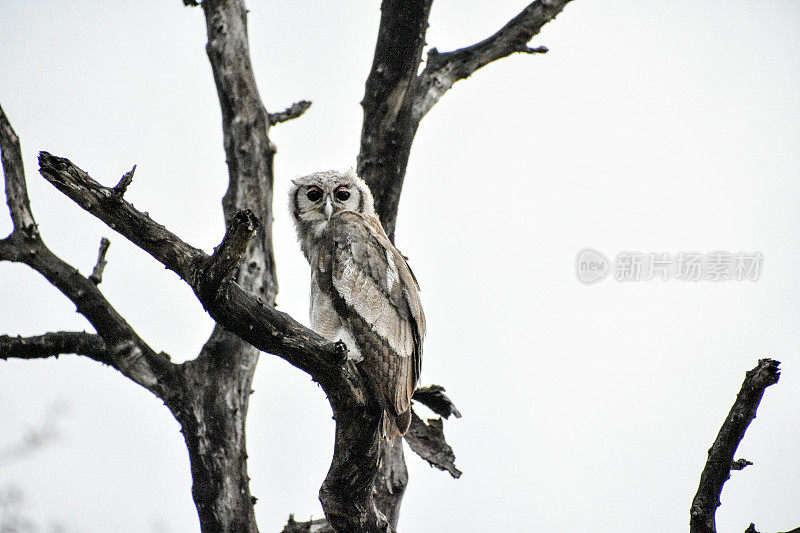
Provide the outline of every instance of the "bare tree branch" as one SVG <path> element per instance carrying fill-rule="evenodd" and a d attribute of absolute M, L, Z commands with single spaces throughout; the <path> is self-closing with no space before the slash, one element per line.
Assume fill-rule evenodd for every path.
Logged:
<path fill-rule="evenodd" d="M 42 176 L 73 201 L 108 224 L 110 228 L 119 232 L 189 283 L 194 283 L 199 266 L 205 261 L 206 255 L 200 250 L 184 243 L 164 227 L 156 223 L 147 215 L 138 211 L 128 202 L 114 193 L 112 188 L 105 187 L 94 180 L 67 159 L 56 157 L 46 152 L 40 152 L 39 156 L 40 172 Z"/>
<path fill-rule="evenodd" d="M 275 125 L 284 122 L 300 117 L 313 103 L 304 99 L 293 104 L 283 111 L 275 113 L 269 113 L 269 121 L 271 125 Z"/>
<path fill-rule="evenodd" d="M 739 459 L 731 462 L 731 470 L 743 470 L 744 468 L 754 464 L 750 461 L 742 458 Z"/>
<path fill-rule="evenodd" d="M 5 188 L 7 200 L 13 223 L 15 233 L 20 232 L 31 238 L 36 236 L 36 224 L 31 211 L 25 180 L 24 169 L 19 140 L 1 106 L 0 108 L 0 147 L 2 151 L 2 161 L 5 178 Z"/>
<path fill-rule="evenodd" d="M 207 289 L 218 290 L 228 280 L 232 280 L 235 268 L 239 263 L 246 252 L 247 246 L 254 235 L 259 224 L 258 220 L 250 210 L 244 210 L 236 213 L 233 221 L 228 224 L 229 228 L 223 240 L 209 259 L 203 271 L 203 278 L 202 285 Z"/>
<path fill-rule="evenodd" d="M 0 359 L 18 358 L 23 359 L 36 359 L 47 358 L 64 354 L 72 354 L 86 356 L 103 363 L 112 365 L 105 342 L 101 336 L 84 332 L 52 332 L 41 335 L 30 337 L 13 337 L 5 335 L 0 335 Z"/>
<path fill-rule="evenodd" d="M 455 467 L 455 456 L 453 450 L 445 441 L 443 430 L 443 424 L 441 419 L 429 419 L 427 424 L 418 417 L 417 413 L 413 413 L 411 426 L 405 438 L 412 450 L 423 458 L 432 466 L 450 473 L 452 477 L 459 478 L 462 472 Z"/>
<path fill-rule="evenodd" d="M 113 187 L 112 192 L 115 196 L 122 197 L 125 193 L 132 182 L 135 171 L 138 166 L 134 165 L 131 170 L 125 173 L 121 178 L 117 185 Z"/>
<path fill-rule="evenodd" d="M 414 118 L 419 121 L 455 82 L 466 78 L 482 67 L 492 62 L 517 52 L 533 54 L 548 52 L 546 47 L 529 47 L 528 42 L 549 22 L 559 14 L 570 0 L 536 0 L 530 4 L 495 34 L 481 42 L 452 52 L 439 53 L 435 47 L 429 50 L 425 68 L 421 74 L 415 97 Z"/>
<path fill-rule="evenodd" d="M 102 275 L 107 264 L 106 257 L 107 252 L 110 245 L 110 240 L 104 237 L 102 237 L 100 242 L 97 262 L 89 278 L 95 285 L 99 285 L 102 281 Z"/>
<path fill-rule="evenodd" d="M 330 384 L 329 379 L 336 381 L 341 377 L 338 368 L 343 358 L 341 344 L 328 341 L 254 295 L 246 291 L 236 282 L 202 275 L 212 262 L 221 261 L 219 255 L 213 258 L 187 243 L 124 200 L 115 198 L 110 189 L 101 185 L 67 159 L 53 156 L 42 151 L 39 158 L 41 175 L 72 200 L 155 258 L 167 268 L 175 272 L 190 285 L 209 314 L 223 326 L 259 349 L 279 356 L 323 382 Z M 253 214 L 233 217 L 222 255 L 229 255 L 232 249 L 242 250 L 243 237 L 250 235 Z M 241 258 L 230 256 L 225 261 L 229 269 L 231 259 L 236 262 Z"/>
<path fill-rule="evenodd" d="M 452 415 L 456 418 L 461 418 L 461 414 L 447 395 L 444 394 L 445 388 L 439 385 L 432 385 L 428 387 L 420 387 L 414 392 L 413 399 L 425 405 L 439 415 L 447 419 Z"/>
<path fill-rule="evenodd" d="M 338 520 L 338 530 L 349 530 L 354 520 L 369 531 L 381 528 L 380 514 L 375 514 L 371 484 L 376 473 L 380 448 L 375 437 L 380 409 L 369 394 L 360 373 L 353 362 L 344 358 L 345 349 L 341 343 L 331 343 L 243 289 L 227 276 L 204 276 L 205 268 L 218 262 L 221 271 L 227 271 L 236 261 L 231 250 L 242 250 L 253 228 L 252 215 L 243 214 L 232 219 L 224 245 L 219 248 L 217 257 L 210 257 L 190 246 L 126 202 L 110 197 L 111 192 L 67 160 L 42 153 L 40 159 L 42 175 L 85 209 L 133 241 L 172 270 L 180 273 L 193 289 L 206 309 L 218 323 L 256 347 L 277 355 L 310 374 L 326 390 L 337 420 L 337 437 L 333 463 L 319 494 L 329 519 Z M 219 396 L 220 387 L 229 387 L 229 375 L 208 374 L 206 361 L 216 361 L 215 357 L 203 353 L 199 358 L 184 365 L 189 390 L 208 390 Z M 195 449 L 200 431 L 195 420 L 203 420 L 195 416 L 191 418 L 178 413 L 191 451 Z M 192 461 L 195 480 L 216 480 L 214 476 L 204 470 L 206 464 Z M 217 500 L 195 491 L 196 502 Z M 207 383 L 210 378 L 223 379 L 226 384 L 216 387 Z M 228 339 L 215 337 L 214 342 L 223 347 Z M 161 240 L 146 239 L 140 236 L 158 234 Z M 212 344 L 209 349 L 216 353 L 226 353 Z M 201 513 L 212 512 L 202 508 Z"/>
<path fill-rule="evenodd" d="M 5 114 L 0 110 L 0 137 L 8 203 L 14 225 L 14 232 L 0 243 L 0 260 L 21 262 L 36 270 L 76 305 L 78 311 L 88 320 L 103 339 L 107 347 L 107 363 L 113 366 L 129 378 L 164 399 L 174 397 L 174 391 L 169 390 L 166 384 L 170 379 L 175 368 L 166 355 L 154 352 L 136 333 L 105 298 L 94 283 L 50 251 L 41 239 L 29 204 L 19 142 Z"/>
<path fill-rule="evenodd" d="M 538 0 L 533 2 L 495 34 L 482 42 L 452 52 L 440 53 L 434 48 L 429 53 L 425 69 L 418 75 L 432 0 L 385 0 L 382 5 L 382 16 L 372 68 L 367 80 L 362 105 L 364 112 L 360 152 L 358 158 L 358 173 L 367 182 L 375 197 L 376 211 L 389 237 L 393 242 L 400 195 L 412 144 L 421 119 L 452 85 L 488 63 L 516 52 L 542 53 L 547 50 L 543 47 L 530 48 L 527 44 L 542 26 L 554 18 L 570 0 Z"/>
<path fill-rule="evenodd" d="M 708 458 L 700 480 L 699 487 L 691 505 L 690 533 L 716 533 L 715 513 L 720 504 L 720 496 L 724 483 L 729 479 L 735 453 L 749 425 L 755 417 L 757 410 L 766 388 L 778 382 L 780 375 L 779 362 L 771 359 L 761 359 L 756 367 L 747 373 L 739 393 L 718 434 L 708 453 Z"/>
<path fill-rule="evenodd" d="M 39 240 L 35 245 L 30 245 L 29 251 L 18 260 L 26 264 L 41 274 L 75 304 L 79 313 L 83 315 L 103 338 L 108 346 L 110 363 L 128 377 L 163 398 L 169 394 L 163 387 L 164 382 L 168 380 L 175 368 L 165 355 L 155 353 L 105 298 L 96 285 L 54 254 Z"/>

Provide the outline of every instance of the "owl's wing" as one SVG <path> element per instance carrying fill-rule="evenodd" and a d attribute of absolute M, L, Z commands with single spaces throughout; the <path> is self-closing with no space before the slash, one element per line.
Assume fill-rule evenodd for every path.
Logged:
<path fill-rule="evenodd" d="M 352 212 L 344 212 L 330 219 L 328 229 L 330 236 L 330 277 L 333 302 L 345 305 L 339 312 L 346 319 L 364 357 L 365 348 L 376 355 L 374 369 L 379 387 L 397 419 L 398 428 L 404 434 L 410 422 L 410 401 L 418 380 L 421 366 L 422 346 L 426 327 L 415 278 L 403 257 L 390 242 L 378 220 Z"/>

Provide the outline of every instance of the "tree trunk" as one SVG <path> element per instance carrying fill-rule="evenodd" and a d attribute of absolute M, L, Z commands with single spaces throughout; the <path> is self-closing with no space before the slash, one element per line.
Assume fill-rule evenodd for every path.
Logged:
<path fill-rule="evenodd" d="M 269 116 L 259 96 L 250 59 L 247 26 L 247 9 L 242 1 L 205 0 L 202 5 L 206 21 L 208 41 L 206 48 L 218 93 L 221 110 L 225 152 L 229 173 L 229 187 L 223 198 L 223 211 L 227 228 L 237 211 L 247 209 L 255 213 L 260 223 L 256 233 L 242 257 L 235 281 L 244 289 L 259 296 L 266 305 L 273 307 L 278 290 L 272 248 L 272 197 L 274 148 L 268 138 Z M 252 382 L 259 350 L 217 325 L 198 358 L 183 365 L 189 394 L 186 411 L 175 414 L 182 425 L 190 456 L 193 485 L 192 491 L 203 532 L 257 532 L 252 499 L 250 494 L 245 439 L 245 424 Z"/>

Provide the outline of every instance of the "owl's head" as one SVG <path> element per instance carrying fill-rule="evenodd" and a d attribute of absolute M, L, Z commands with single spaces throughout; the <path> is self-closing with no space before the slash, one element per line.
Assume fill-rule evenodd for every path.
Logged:
<path fill-rule="evenodd" d="M 342 211 L 352 211 L 368 216 L 375 216 L 373 196 L 365 182 L 351 169 L 346 172 L 339 172 L 334 170 L 319 172 L 302 177 L 294 181 L 289 193 L 291 213 L 295 221 L 300 238 L 304 239 L 310 236 L 320 237 L 331 217 Z"/>

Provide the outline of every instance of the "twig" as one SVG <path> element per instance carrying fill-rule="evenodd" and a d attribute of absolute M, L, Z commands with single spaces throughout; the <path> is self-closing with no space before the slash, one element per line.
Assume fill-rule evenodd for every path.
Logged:
<path fill-rule="evenodd" d="M 112 192 L 114 195 L 120 198 L 124 195 L 133 180 L 133 177 L 137 167 L 137 165 L 133 165 L 132 169 L 124 174 L 123 175 L 117 185 L 113 187 Z"/>
<path fill-rule="evenodd" d="M 107 264 L 106 258 L 106 254 L 110 245 L 110 240 L 102 236 L 100 243 L 97 261 L 89 278 L 95 285 L 99 285 L 102 281 L 103 272 Z"/>
<path fill-rule="evenodd" d="M 82 332 L 52 332 L 37 336 L 28 337 L 0 335 L 0 359 L 18 358 L 23 359 L 36 359 L 47 358 L 64 354 L 73 354 L 86 356 L 106 364 L 111 364 L 105 342 L 99 335 Z"/>
<path fill-rule="evenodd" d="M 413 399 L 425 405 L 439 415 L 447 419 L 452 415 L 457 418 L 461 418 L 461 414 L 447 395 L 444 394 L 445 390 L 444 387 L 437 385 L 432 385 L 428 387 L 420 387 L 414 392 Z"/>
<path fill-rule="evenodd" d="M 204 261 L 206 256 L 202 251 L 184 243 L 173 234 L 144 214 L 135 209 L 130 203 L 114 195 L 113 189 L 103 186 L 67 159 L 54 156 L 46 152 L 40 152 L 39 156 L 40 174 L 61 192 L 130 240 L 184 279 L 191 279 L 197 271 L 198 263 Z"/>
<path fill-rule="evenodd" d="M 2 164 L 5 177 L 5 191 L 10 212 L 14 227 L 14 232 L 20 232 L 30 238 L 37 238 L 36 224 L 31 211 L 25 180 L 24 169 L 19 140 L 1 106 L 0 108 L 0 148 L 2 152 Z"/>
<path fill-rule="evenodd" d="M 422 118 L 454 83 L 468 77 L 477 70 L 494 61 L 518 52 L 533 54 L 544 54 L 549 50 L 545 46 L 529 47 L 527 43 L 540 32 L 543 26 L 554 19 L 571 0 L 538 0 L 531 3 L 496 33 L 483 41 L 473 45 L 450 52 L 440 53 L 435 47 L 429 50 L 425 68 L 420 76 L 415 98 L 414 115 L 417 120 Z"/>
<path fill-rule="evenodd" d="M 709 450 L 706 464 L 701 476 L 699 487 L 692 503 L 690 517 L 690 533 L 716 533 L 715 513 L 720 504 L 720 496 L 724 483 L 729 479 L 735 453 L 749 425 L 756 416 L 756 412 L 766 388 L 778 382 L 780 375 L 779 362 L 771 359 L 761 359 L 756 367 L 748 372 L 736 399 L 719 432 L 715 441 Z"/>
<path fill-rule="evenodd" d="M 449 472 L 453 478 L 459 478 L 462 472 L 455 467 L 455 454 L 444 438 L 442 419 L 429 419 L 427 424 L 419 418 L 417 414 L 413 412 L 411 426 L 405 438 L 412 450 L 423 458 L 431 465 L 441 470 Z"/>
<path fill-rule="evenodd" d="M 270 126 L 300 117 L 313 103 L 305 100 L 301 100 L 291 105 L 291 106 L 280 112 L 274 113 L 268 113 Z"/>
<path fill-rule="evenodd" d="M 736 471 L 742 470 L 746 467 L 754 464 L 748 460 L 741 458 L 737 460 L 732 462 L 731 466 L 731 470 L 738 470 Z"/>
<path fill-rule="evenodd" d="M 206 291 L 210 291 L 209 295 L 217 293 L 221 286 L 226 280 L 230 280 L 235 268 L 239 263 L 259 225 L 258 219 L 248 208 L 236 213 L 228 225 L 228 229 L 222 241 L 213 254 L 207 261 L 203 273 L 203 286 Z"/>

